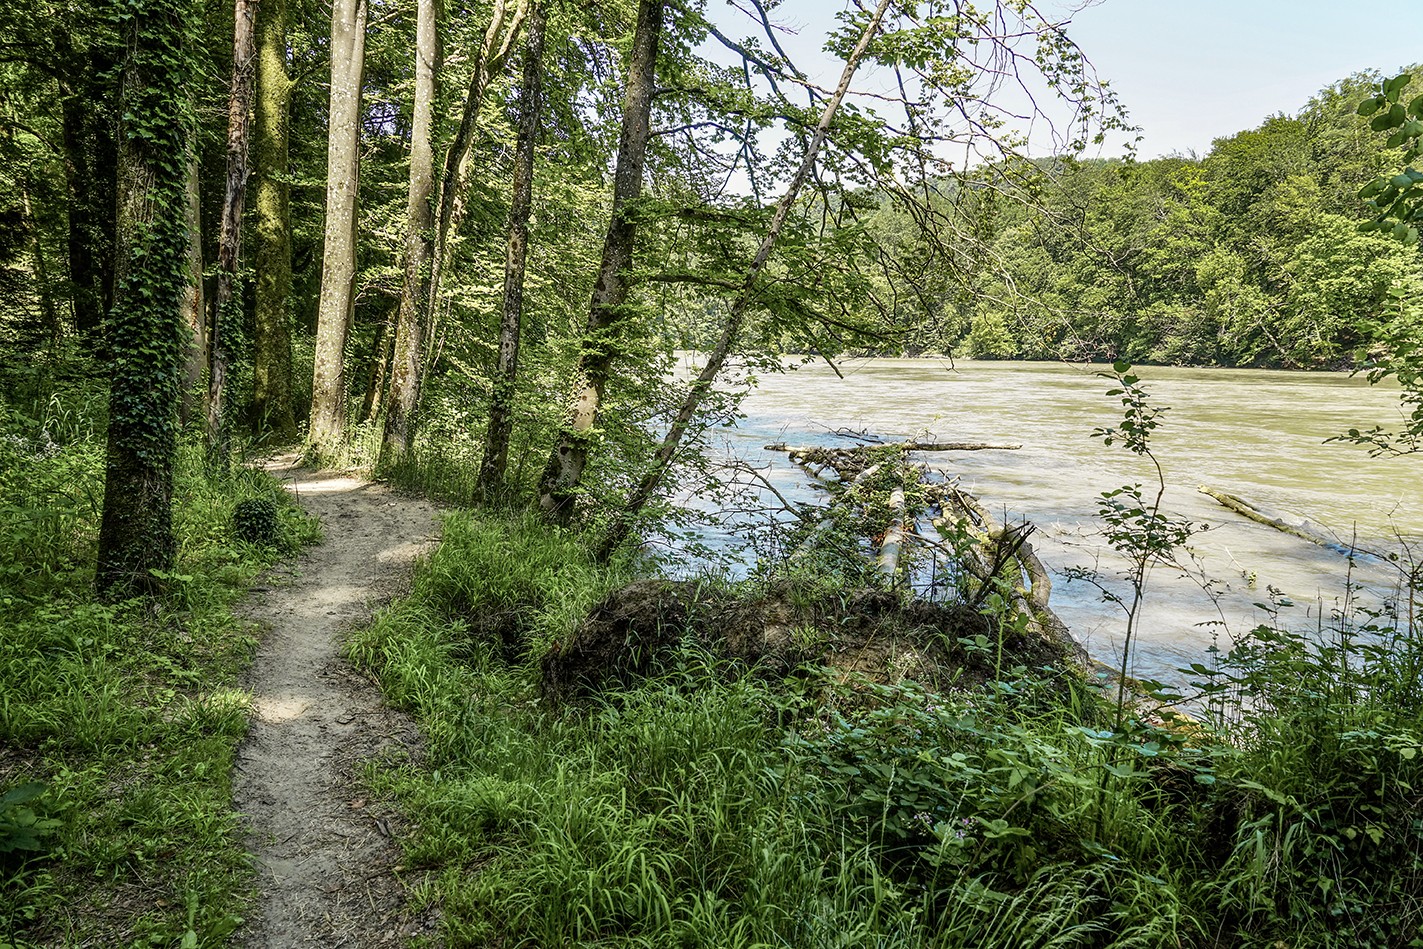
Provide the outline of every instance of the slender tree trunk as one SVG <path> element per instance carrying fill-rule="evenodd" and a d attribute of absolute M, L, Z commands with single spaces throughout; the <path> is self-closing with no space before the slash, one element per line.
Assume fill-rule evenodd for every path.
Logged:
<path fill-rule="evenodd" d="M 495 0 L 491 18 L 473 68 L 456 133 L 446 154 L 440 182 L 430 255 L 430 274 L 425 305 L 424 330 L 427 338 L 433 338 L 440 308 L 441 282 L 449 254 L 449 241 L 463 219 L 473 163 L 474 134 L 485 91 L 490 80 L 502 70 L 510 50 L 516 41 L 527 13 L 530 0 Z"/>
<path fill-rule="evenodd" d="M 700 374 L 693 383 L 672 424 L 659 447 L 648 470 L 610 526 L 597 552 L 598 559 L 607 560 L 626 538 L 634 519 L 659 486 L 695 414 L 740 336 L 746 315 L 756 297 L 756 284 L 778 241 L 792 207 L 809 176 L 852 79 L 892 0 L 880 0 L 858 43 L 846 61 L 838 86 L 824 108 L 817 127 L 800 164 L 786 191 L 778 202 L 766 233 L 745 275 L 717 344 Z"/>
<path fill-rule="evenodd" d="M 241 254 L 241 228 L 246 189 L 255 65 L 254 32 L 259 0 L 235 0 L 234 17 L 233 71 L 230 86 L 224 193 L 219 229 L 216 282 L 206 432 L 209 462 L 225 471 L 230 453 L 230 430 L 225 390 L 230 348 L 227 341 L 240 310 L 237 294 Z"/>
<path fill-rule="evenodd" d="M 359 174 L 359 146 L 367 0 L 334 0 L 331 31 L 331 81 L 329 115 L 326 203 L 323 262 L 318 311 L 309 442 L 318 454 L 333 452 L 344 435 L 346 393 L 344 355 L 352 321 L 356 255 L 357 197 Z"/>
<path fill-rule="evenodd" d="M 187 30 L 178 6 L 163 0 L 130 0 L 122 9 L 127 51 L 124 67 L 118 169 L 116 300 L 109 322 L 111 381 L 104 495 L 95 583 L 105 595 L 116 597 L 162 587 L 162 573 L 172 569 L 176 548 L 172 525 L 173 472 L 183 340 L 181 301 L 185 283 L 187 244 L 185 218 L 187 162 L 191 147 L 192 120 L 182 112 L 191 92 Z"/>
<path fill-rule="evenodd" d="M 187 338 L 181 384 L 180 417 L 184 424 L 203 415 L 204 398 L 201 390 L 207 365 L 209 340 L 207 315 L 203 289 L 203 266 L 201 233 L 201 201 L 200 164 L 195 142 L 187 163 L 185 217 L 188 235 L 187 280 L 181 307 Z"/>
<path fill-rule="evenodd" d="M 283 444 L 294 440 L 297 434 L 292 395 L 292 367 L 289 318 L 287 308 L 291 284 L 291 241 L 289 187 L 287 176 L 289 112 L 292 84 L 287 72 L 288 0 L 262 0 L 256 14 L 256 93 L 253 144 L 253 201 L 255 208 L 254 255 L 255 287 L 253 420 L 257 431 Z"/>
<path fill-rule="evenodd" d="M 530 13 L 518 107 L 519 118 L 507 236 L 505 274 L 498 361 L 491 398 L 484 453 L 475 493 L 487 502 L 501 491 L 505 477 L 516 387 L 534 170 L 535 148 L 541 104 L 542 66 L 545 31 L 545 18 L 542 3 L 536 1 Z"/>
<path fill-rule="evenodd" d="M 393 348 L 395 313 L 390 313 L 386 319 L 377 325 L 376 338 L 373 343 L 370 364 L 369 380 L 361 411 L 362 421 L 370 422 L 375 420 L 383 403 L 388 370 Z"/>
<path fill-rule="evenodd" d="M 81 339 L 97 341 L 113 297 L 113 230 L 115 201 L 114 190 L 116 158 L 114 143 L 104 124 L 96 119 L 96 106 L 86 88 L 61 85 L 61 132 L 67 190 L 67 256 L 74 324 Z M 68 41 L 57 38 L 57 47 L 63 51 Z M 109 64 L 96 64 L 90 68 L 93 72 Z"/>
<path fill-rule="evenodd" d="M 21 219 L 23 229 L 29 234 L 36 299 L 48 341 L 51 359 L 64 335 L 58 311 L 53 296 L 53 289 L 39 224 L 35 218 L 28 188 L 23 179 L 17 182 L 21 201 Z"/>
<path fill-rule="evenodd" d="M 615 335 L 627 316 L 625 306 L 628 295 L 627 272 L 632 264 L 636 225 L 630 210 L 641 194 L 645 155 L 650 136 L 650 110 L 654 94 L 657 51 L 664 15 L 664 0 L 640 0 L 628 71 L 624 111 L 615 171 L 612 212 L 583 339 L 583 349 L 575 375 L 572 408 L 540 480 L 540 508 L 551 518 L 565 523 L 571 515 L 571 503 L 587 462 L 588 439 L 600 411 L 604 388 L 613 368 L 617 351 Z"/>
<path fill-rule="evenodd" d="M 407 230 L 402 291 L 397 318 L 394 351 L 381 452 L 382 464 L 398 464 L 409 448 L 413 415 L 418 400 L 423 337 L 424 283 L 430 261 L 432 216 L 431 199 L 434 183 L 434 164 L 431 144 L 432 108 L 440 57 L 435 0 L 417 0 L 417 29 L 414 76 L 415 84 L 407 208 Z"/>

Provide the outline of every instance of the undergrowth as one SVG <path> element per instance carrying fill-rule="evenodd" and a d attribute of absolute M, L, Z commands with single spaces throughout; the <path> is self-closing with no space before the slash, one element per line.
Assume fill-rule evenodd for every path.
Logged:
<path fill-rule="evenodd" d="M 240 467 L 222 478 L 207 473 L 198 444 L 184 443 L 178 463 L 174 513 L 180 553 L 162 598 L 103 604 L 92 593 L 94 552 L 103 486 L 103 423 L 89 415 L 93 393 L 21 409 L 0 401 L 0 545 L 8 552 L 0 567 L 0 793 L 24 787 L 31 832 L 25 838 L 14 828 L 19 808 L 0 805 L 0 945 L 220 946 L 235 928 L 252 884 L 241 833 L 230 801 L 234 750 L 247 728 L 249 700 L 238 679 L 256 644 L 251 632 L 226 609 L 257 573 L 295 545 L 315 539 L 315 525 L 297 511 L 270 477 Z M 261 498 L 278 505 L 279 545 L 255 546 L 233 536 L 234 505 Z"/>
<path fill-rule="evenodd" d="M 578 707 L 553 707 L 538 692 L 538 658 L 629 570 L 596 568 L 575 535 L 549 532 L 534 521 L 461 513 L 447 519 L 445 542 L 418 573 L 412 594 L 384 612 L 350 644 L 353 659 L 376 674 L 392 701 L 416 713 L 430 748 L 426 763 L 372 772 L 376 789 L 400 801 L 414 828 L 404 843 L 419 902 L 439 908 L 450 946 L 745 947 L 1375 947 L 1423 947 L 1423 766 L 1417 640 L 1398 634 L 1381 654 L 1377 634 L 1358 637 L 1344 623 L 1322 640 L 1271 628 L 1196 670 L 1202 720 L 1133 713 L 1119 729 L 1113 704 L 1085 684 L 1063 690 L 1060 673 L 1017 667 L 983 688 L 938 694 L 908 682 L 877 686 L 807 668 L 786 681 L 740 674 L 687 645 L 666 674 Z"/>

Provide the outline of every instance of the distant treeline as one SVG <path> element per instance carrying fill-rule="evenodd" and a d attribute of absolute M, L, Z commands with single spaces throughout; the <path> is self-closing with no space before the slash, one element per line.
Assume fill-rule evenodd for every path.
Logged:
<path fill-rule="evenodd" d="M 1257 128 L 1216 140 L 1208 154 L 1135 161 L 1108 159 L 1037 163 L 1025 168 L 995 167 L 938 189 L 932 201 L 938 225 L 928 236 L 909 214 L 885 204 L 865 222 L 885 257 L 872 303 L 887 331 L 869 347 L 881 354 L 951 353 L 979 358 L 1068 359 L 1125 358 L 1138 363 L 1305 368 L 1350 368 L 1366 362 L 1391 323 L 1406 318 L 1423 280 L 1418 249 L 1356 228 L 1367 216 L 1358 189 L 1397 165 L 1397 156 L 1355 111 L 1376 87 L 1379 75 L 1365 72 L 1325 88 L 1295 115 L 1272 115 Z"/>

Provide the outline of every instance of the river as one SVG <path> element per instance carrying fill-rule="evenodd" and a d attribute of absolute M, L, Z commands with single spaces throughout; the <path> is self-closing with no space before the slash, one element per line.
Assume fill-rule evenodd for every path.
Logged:
<path fill-rule="evenodd" d="M 1138 371 L 1154 405 L 1169 406 L 1152 444 L 1168 478 L 1164 508 L 1203 527 L 1188 544 L 1197 567 L 1195 579 L 1163 567 L 1152 571 L 1132 672 L 1140 676 L 1180 682 L 1180 666 L 1205 660 L 1213 642 L 1223 647 L 1270 617 L 1258 604 L 1280 601 L 1279 622 L 1295 628 L 1319 629 L 1345 604 L 1348 559 L 1340 553 L 1243 519 L 1196 490 L 1204 483 L 1366 544 L 1399 548 L 1399 537 L 1423 536 L 1423 497 L 1417 489 L 1419 458 L 1369 458 L 1363 448 L 1324 440 L 1352 427 L 1401 426 L 1397 388 L 1368 386 L 1364 378 L 1335 373 L 1144 367 Z M 1100 492 L 1152 477 L 1142 461 L 1120 447 L 1106 447 L 1090 432 L 1120 420 L 1120 406 L 1096 368 L 1065 364 L 873 358 L 837 363 L 840 375 L 822 362 L 761 376 L 740 407 L 745 417 L 715 435 L 716 451 L 764 469 L 780 491 L 794 501 L 813 501 L 818 493 L 785 455 L 763 449 L 770 442 L 848 445 L 839 430 L 865 431 L 889 440 L 909 438 L 1022 443 L 1022 449 L 916 456 L 959 481 L 1001 517 L 1037 524 L 1036 549 L 1053 574 L 1052 605 L 1092 655 L 1112 665 L 1119 661 L 1123 614 L 1087 582 L 1067 582 L 1067 568 L 1094 566 L 1106 576 L 1123 564 L 1101 540 L 1096 512 Z M 1375 607 L 1397 594 L 1399 570 L 1372 558 L 1358 557 L 1352 572 L 1357 604 Z"/>

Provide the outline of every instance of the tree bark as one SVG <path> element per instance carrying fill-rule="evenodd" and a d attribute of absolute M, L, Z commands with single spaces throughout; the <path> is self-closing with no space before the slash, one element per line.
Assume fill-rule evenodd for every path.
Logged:
<path fill-rule="evenodd" d="M 423 335 L 424 286 L 431 254 L 432 196 L 434 181 L 434 165 L 431 141 L 433 99 L 440 60 L 436 0 L 417 0 L 417 21 L 414 75 L 415 83 L 407 209 L 407 231 L 402 292 L 397 316 L 394 350 L 381 451 L 382 464 L 398 464 L 409 448 L 413 414 L 418 401 Z"/>
<path fill-rule="evenodd" d="M 518 107 L 519 118 L 507 234 L 505 276 L 498 359 L 491 397 L 484 452 L 475 493 L 487 503 L 502 490 L 506 472 L 517 377 L 534 172 L 535 149 L 541 105 L 542 67 L 546 23 L 542 3 L 535 2 L 530 13 Z"/>
<path fill-rule="evenodd" d="M 173 472 L 183 339 L 181 299 L 185 283 L 187 244 L 185 218 L 187 162 L 191 147 L 192 119 L 180 111 L 191 95 L 185 22 L 174 5 L 156 0 L 132 0 L 123 10 L 127 52 L 122 83 L 117 212 L 116 301 L 109 322 L 111 383 L 103 507 L 95 584 L 109 597 L 153 591 L 163 585 L 162 572 L 172 569 L 176 548 L 172 525 Z"/>
<path fill-rule="evenodd" d="M 664 16 L 664 0 L 640 0 L 628 71 L 624 110 L 615 170 L 612 212 L 575 376 L 572 406 L 540 481 L 540 508 L 556 522 L 567 522 L 571 515 L 571 503 L 587 462 L 589 437 L 600 412 L 604 388 L 618 356 L 615 335 L 627 318 L 627 272 L 632 264 L 636 225 L 631 209 L 641 194 L 646 151 L 650 136 L 650 111 L 654 94 L 657 52 Z"/>
<path fill-rule="evenodd" d="M 510 9 L 510 0 L 495 0 L 492 15 L 474 65 L 456 133 L 446 154 L 439 189 L 430 254 L 430 274 L 423 322 L 426 337 L 433 338 L 439 311 L 441 282 L 448 258 L 450 236 L 457 232 L 465 210 L 465 199 L 472 169 L 474 133 L 486 88 L 492 77 L 500 72 L 526 18 L 530 0 L 513 0 L 515 7 Z"/>
<path fill-rule="evenodd" d="M 359 146 L 367 0 L 334 0 L 331 25 L 331 81 L 329 113 L 326 203 L 323 261 L 318 310 L 309 443 L 318 455 L 332 453 L 338 446 L 344 434 L 346 389 L 344 370 L 344 355 L 352 321 L 356 256 L 357 199 L 359 175 Z"/>
<path fill-rule="evenodd" d="M 292 85 L 287 72 L 288 0 L 262 0 L 256 12 L 256 94 L 253 136 L 253 200 L 255 213 L 254 248 L 255 291 L 253 420 L 255 429 L 281 443 L 293 441 L 297 434 L 292 395 L 292 360 L 287 303 L 291 285 L 291 242 L 289 186 L 287 177 L 289 116 Z"/>
<path fill-rule="evenodd" d="M 203 416 L 205 399 L 201 391 L 207 366 L 209 341 L 207 312 L 204 299 L 201 230 L 201 196 L 200 163 L 195 144 L 187 163 L 185 217 L 188 235 L 187 282 L 182 298 L 181 308 L 187 336 L 181 382 L 180 417 L 184 425 Z"/>
<path fill-rule="evenodd" d="M 821 117 L 800 164 L 787 189 L 778 202 L 766 233 L 748 269 L 717 344 L 689 391 L 644 476 L 610 526 L 597 551 L 598 558 L 605 561 L 625 540 L 635 518 L 659 486 L 695 414 L 738 339 L 747 314 L 756 297 L 756 284 L 778 241 L 793 204 L 808 178 L 851 81 L 892 0 L 880 0 L 857 45 L 846 60 L 838 86 L 824 107 Z"/>
<path fill-rule="evenodd" d="M 260 0 L 235 0 L 234 19 L 233 68 L 229 95 L 224 192 L 219 229 L 216 281 L 206 426 L 207 449 L 210 462 L 225 471 L 230 453 L 230 431 L 225 391 L 229 351 L 227 339 L 239 315 L 239 303 L 235 299 L 240 269 L 242 217 L 245 199 L 255 64 L 254 37 L 256 16 Z"/>

